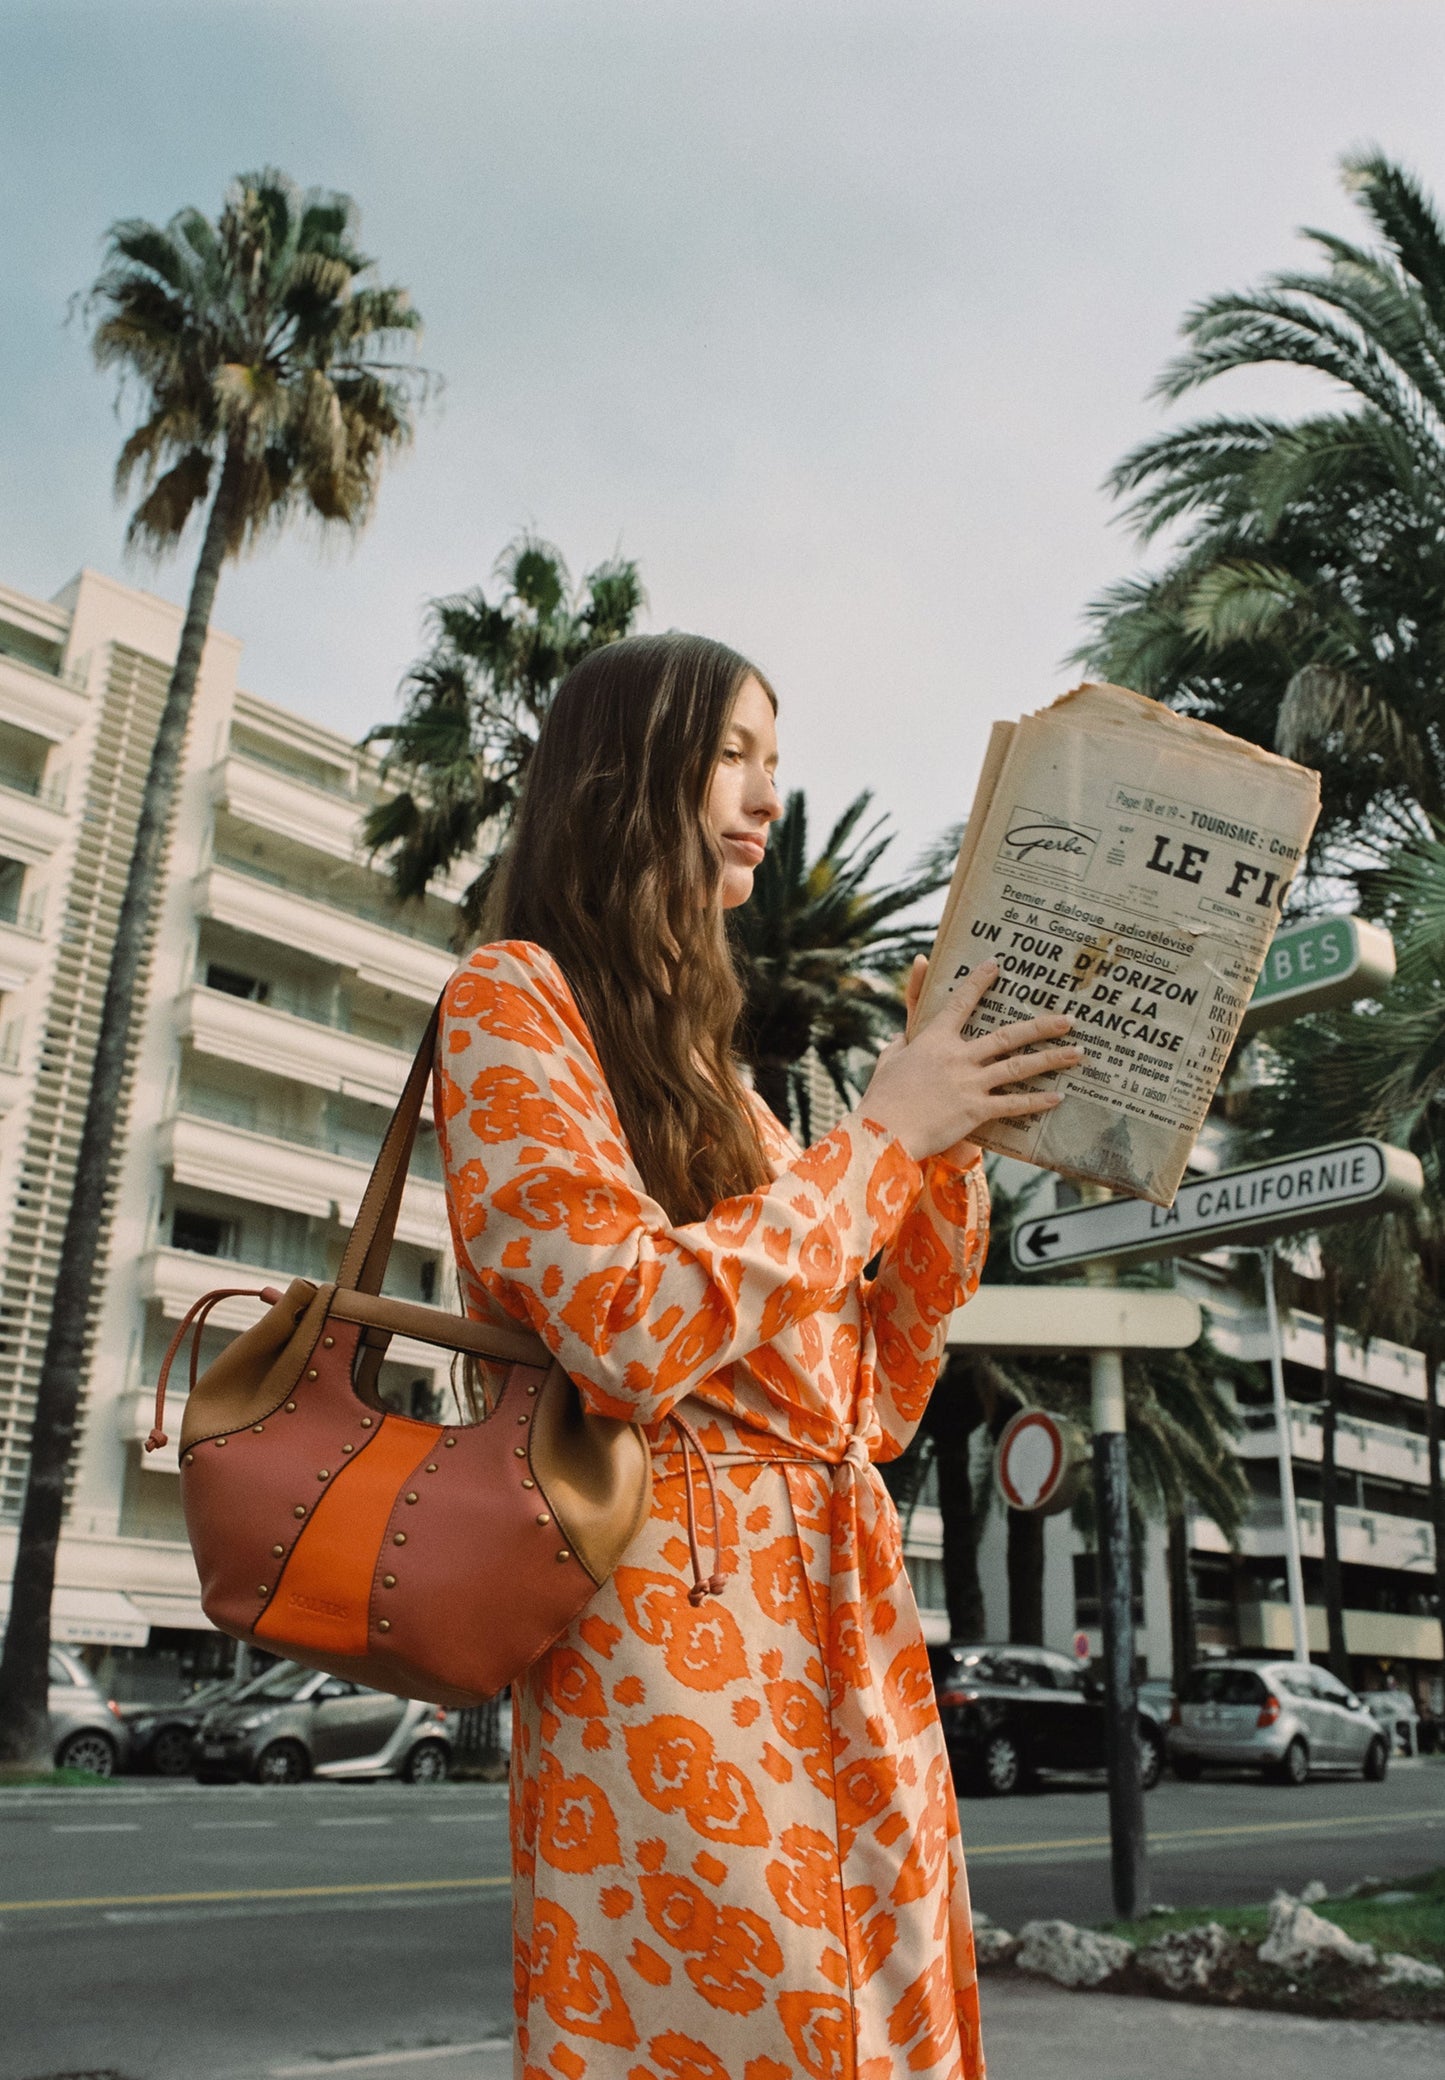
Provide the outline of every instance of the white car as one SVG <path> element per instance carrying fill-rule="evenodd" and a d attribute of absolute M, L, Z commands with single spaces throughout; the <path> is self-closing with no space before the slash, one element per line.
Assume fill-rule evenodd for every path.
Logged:
<path fill-rule="evenodd" d="M 1419 1753 L 1418 1729 L 1419 1715 L 1414 1698 L 1406 1690 L 1390 1690 L 1361 1692 L 1362 1700 L 1378 1723 L 1389 1732 L 1402 1755 L 1411 1756 Z"/>

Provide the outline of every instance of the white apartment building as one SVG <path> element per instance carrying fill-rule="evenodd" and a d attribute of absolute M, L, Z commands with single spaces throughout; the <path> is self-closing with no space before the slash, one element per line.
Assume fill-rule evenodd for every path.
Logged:
<path fill-rule="evenodd" d="M 360 850 L 360 819 L 377 794 L 376 765 L 343 738 L 238 689 L 239 643 L 213 632 L 200 676 L 134 1059 L 127 1129 L 118 1159 L 55 1604 L 55 1636 L 102 1652 L 123 1695 L 229 1654 L 203 1617 L 181 1517 L 174 1451 L 143 1453 L 156 1370 L 176 1323 L 206 1289 L 331 1276 L 430 1006 L 454 964 L 448 892 L 399 913 Z M 153 735 L 181 628 L 177 608 L 86 570 L 51 603 L 0 588 L 0 1612 L 7 1606 L 34 1393 L 114 924 Z M 427 1301 L 453 1290 L 437 1147 L 424 1124 L 398 1229 L 388 1289 Z M 395 1340 L 383 1371 L 382 1392 L 408 1410 L 443 1405 L 448 1360 L 431 1347 Z M 256 1301 L 223 1302 L 203 1343 L 203 1363 L 259 1311 Z M 183 1402 L 171 1401 L 166 1426 L 175 1436 Z"/>

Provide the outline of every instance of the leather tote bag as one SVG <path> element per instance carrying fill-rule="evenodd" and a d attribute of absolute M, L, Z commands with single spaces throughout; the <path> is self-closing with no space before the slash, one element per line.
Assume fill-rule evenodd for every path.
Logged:
<path fill-rule="evenodd" d="M 639 1427 L 586 1412 L 573 1382 L 535 1334 L 380 1295 L 438 1032 L 440 1005 L 434 1010 L 379 1154 L 334 1284 L 295 1279 L 285 1290 L 221 1288 L 196 1302 L 177 1331 L 161 1371 L 149 1450 L 164 1445 L 164 1398 L 170 1366 L 189 1330 L 191 1383 L 179 1443 L 182 1503 L 207 1617 L 221 1631 L 289 1659 L 393 1693 L 461 1707 L 504 1689 L 556 1638 L 606 1580 L 650 1511 L 650 1449 Z M 383 1406 L 375 1385 L 389 1342 L 400 1334 L 500 1367 L 501 1383 L 481 1422 L 457 1425 L 413 1420 Z M 268 1302 L 267 1312 L 197 1377 L 200 1332 L 213 1305 L 245 1292 Z M 720 1575 L 704 1579 L 693 1535 L 694 1597 L 722 1589 Z M 682 1422 L 684 1458 L 697 1441 Z"/>

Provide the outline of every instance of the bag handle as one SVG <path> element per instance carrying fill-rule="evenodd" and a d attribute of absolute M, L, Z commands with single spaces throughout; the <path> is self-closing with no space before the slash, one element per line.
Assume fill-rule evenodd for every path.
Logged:
<path fill-rule="evenodd" d="M 422 1106 L 433 1070 L 442 1004 L 440 997 L 432 1010 L 365 1191 L 337 1275 L 337 1285 L 363 1293 L 379 1294 L 392 1246 L 404 1186 Z"/>

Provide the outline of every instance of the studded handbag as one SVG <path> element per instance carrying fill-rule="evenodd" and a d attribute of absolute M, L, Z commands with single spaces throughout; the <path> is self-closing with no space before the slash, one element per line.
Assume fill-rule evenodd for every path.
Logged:
<path fill-rule="evenodd" d="M 190 1334 L 190 1382 L 179 1442 L 182 1503 L 207 1617 L 221 1631 L 292 1660 L 398 1694 L 460 1707 L 497 1694 L 549 1646 L 608 1577 L 650 1511 L 651 1467 L 648 1441 L 638 1426 L 592 1414 L 541 1338 L 515 1325 L 479 1321 L 380 1294 L 422 1103 L 431 1078 L 441 1006 L 434 1010 L 384 1140 L 334 1283 L 294 1279 L 286 1289 L 221 1288 L 198 1299 L 176 1331 L 160 1371 L 149 1451 L 165 1445 L 164 1402 L 171 1365 Z M 376 1389 L 383 1356 L 395 1335 L 419 1339 L 479 1362 L 489 1383 L 483 1420 L 453 1424 L 414 1420 L 386 1408 Z M 201 1329 L 215 1304 L 244 1295 L 266 1301 L 268 1310 L 196 1377 Z M 698 1452 L 711 1489 L 712 1469 L 687 1423 L 676 1418 L 686 1464 L 695 1598 L 722 1589 L 720 1572 L 704 1577 L 693 1523 L 691 1453 Z"/>

